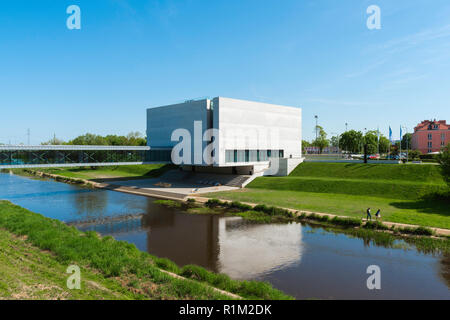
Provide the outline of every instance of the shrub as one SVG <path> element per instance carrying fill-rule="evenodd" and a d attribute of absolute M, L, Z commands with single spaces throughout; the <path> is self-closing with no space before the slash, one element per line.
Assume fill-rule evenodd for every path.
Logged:
<path fill-rule="evenodd" d="M 249 205 L 244 204 L 237 201 L 233 201 L 232 203 L 228 203 L 228 207 L 233 209 L 237 209 L 243 211 L 248 211 L 252 210 L 252 207 Z"/>
<path fill-rule="evenodd" d="M 223 202 L 217 199 L 210 199 L 204 204 L 207 206 L 211 208 L 216 208 L 214 207 L 222 206 L 223 204 Z"/>
<path fill-rule="evenodd" d="M 430 236 L 434 234 L 433 230 L 425 227 L 419 226 L 421 227 L 413 228 L 408 227 L 400 229 L 401 232 L 404 233 L 416 235 L 419 235 Z"/>
<path fill-rule="evenodd" d="M 334 217 L 331 221 L 333 224 L 342 226 L 351 227 L 357 227 L 361 226 L 361 220 L 352 218 L 346 218 Z"/>
<path fill-rule="evenodd" d="M 450 142 L 448 145 L 443 148 L 441 153 L 437 156 L 437 159 L 440 165 L 441 171 L 444 179 L 447 183 L 450 188 Z"/>
<path fill-rule="evenodd" d="M 378 230 L 388 230 L 389 228 L 385 225 L 382 223 L 378 221 L 369 221 L 364 224 L 363 228 L 367 229 Z"/>

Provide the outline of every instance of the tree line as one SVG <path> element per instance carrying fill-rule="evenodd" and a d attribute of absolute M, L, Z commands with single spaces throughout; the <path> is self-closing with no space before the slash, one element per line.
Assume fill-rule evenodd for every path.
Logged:
<path fill-rule="evenodd" d="M 318 137 L 311 142 L 307 141 L 302 141 L 304 149 L 311 146 L 319 148 L 321 153 L 326 147 L 337 147 L 342 150 L 351 153 L 361 153 L 366 143 L 368 145 L 368 154 L 385 153 L 390 151 L 395 154 L 400 147 L 404 150 L 411 148 L 411 134 L 409 133 L 404 135 L 402 141 L 397 145 L 392 145 L 388 138 L 374 130 L 367 131 L 364 135 L 362 131 L 350 130 L 336 136 L 332 136 L 329 140 L 327 134 L 321 125 L 316 127 Z"/>
<path fill-rule="evenodd" d="M 41 143 L 41 145 L 96 145 L 103 146 L 101 145 L 110 146 L 147 146 L 147 140 L 141 133 L 137 132 L 132 132 L 125 136 L 113 135 L 108 135 L 104 136 L 88 133 L 84 135 L 79 136 L 70 141 L 66 142 L 55 137 L 45 142 Z"/>

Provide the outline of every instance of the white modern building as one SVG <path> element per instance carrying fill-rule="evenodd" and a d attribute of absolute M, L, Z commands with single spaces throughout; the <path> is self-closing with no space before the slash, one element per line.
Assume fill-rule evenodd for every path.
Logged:
<path fill-rule="evenodd" d="M 212 99 L 192 100 L 177 104 L 151 108 L 147 110 L 147 135 L 150 148 L 150 161 L 166 160 L 182 165 L 185 170 L 204 172 L 229 173 L 251 175 L 288 175 L 302 160 L 302 112 L 300 108 L 262 103 L 221 97 Z"/>

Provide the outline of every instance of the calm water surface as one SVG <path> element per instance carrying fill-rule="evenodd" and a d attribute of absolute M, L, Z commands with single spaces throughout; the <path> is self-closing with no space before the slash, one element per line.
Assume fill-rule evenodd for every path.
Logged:
<path fill-rule="evenodd" d="M 408 250 L 369 245 L 362 240 L 295 223 L 289 224 L 255 224 L 238 218 L 203 215 L 189 215 L 179 211 L 154 204 L 153 199 L 106 190 L 93 190 L 47 180 L 40 180 L 0 173 L 0 199 L 6 199 L 35 212 L 76 225 L 83 230 L 95 230 L 104 235 L 109 235 L 135 244 L 139 249 L 161 257 L 167 257 L 179 265 L 196 264 L 217 272 L 225 273 L 236 279 L 243 279 L 267 281 L 277 288 L 298 298 L 346 299 L 450 299 L 450 257 L 436 256 L 420 253 L 413 249 Z M 366 270 L 369 265 L 378 265 L 381 269 L 381 290 L 371 291 L 366 288 Z M 126 215 L 138 215 L 124 220 L 110 221 L 110 217 L 118 217 Z"/>

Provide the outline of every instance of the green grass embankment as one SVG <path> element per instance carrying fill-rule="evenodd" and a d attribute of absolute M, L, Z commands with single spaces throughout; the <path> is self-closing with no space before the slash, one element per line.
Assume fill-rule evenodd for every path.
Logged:
<path fill-rule="evenodd" d="M 381 209 L 383 220 L 393 222 L 450 229 L 450 201 L 426 196 L 433 193 L 443 193 L 448 192 L 448 187 L 444 182 L 438 166 L 418 165 L 354 164 L 340 163 L 302 163 L 287 177 L 265 177 L 257 178 L 244 189 L 236 191 L 215 193 L 207 195 L 212 198 L 218 198 L 304 210 L 361 218 L 365 216 L 365 211 L 369 206 L 374 214 L 377 209 Z"/>
<path fill-rule="evenodd" d="M 52 275 L 41 275 L 49 281 L 58 282 L 62 287 L 60 271 L 62 267 L 74 264 L 80 266 L 82 273 L 97 274 L 104 284 L 111 279 L 126 289 L 123 294 L 128 297 L 128 290 L 132 293 L 131 298 L 156 299 L 230 299 L 228 295 L 216 291 L 212 288 L 217 288 L 240 296 L 249 299 L 292 299 L 278 290 L 272 288 L 270 284 L 252 281 L 236 281 L 223 274 L 215 274 L 197 266 L 187 266 L 180 268 L 167 259 L 157 258 L 139 250 L 132 244 L 122 241 L 117 241 L 110 237 L 99 237 L 97 233 L 91 232 L 82 232 L 59 221 L 50 219 L 17 206 L 5 201 L 0 201 L 0 228 L 18 237 L 26 237 L 26 243 L 51 254 L 58 266 L 58 278 L 51 280 Z M 9 275 L 0 278 L 0 292 L 6 297 L 14 295 L 14 286 L 10 285 L 11 281 L 5 281 L 1 279 L 10 279 L 14 277 L 10 263 L 2 260 L 8 268 L 2 268 Z M 161 269 L 186 278 L 182 279 L 175 278 L 165 273 Z M 88 291 L 81 294 L 81 296 L 92 295 Z M 38 285 L 31 278 L 30 283 Z M 43 261 L 45 267 L 47 262 Z"/>
<path fill-rule="evenodd" d="M 96 167 L 85 167 L 63 168 L 44 168 L 36 169 L 35 171 L 58 175 L 65 177 L 72 178 L 90 180 L 126 179 L 133 179 L 152 178 L 157 177 L 169 170 L 174 168 L 173 166 L 161 164 L 149 164 L 147 165 L 134 165 L 118 166 Z"/>
<path fill-rule="evenodd" d="M 113 279 L 107 279 L 88 268 L 84 268 L 82 275 L 81 290 L 69 290 L 66 285 L 67 279 L 70 275 L 66 273 L 68 266 L 60 262 L 49 252 L 44 251 L 32 245 L 26 241 L 26 237 L 19 237 L 3 229 L 0 229 L 0 299 L 15 299 L 26 300 L 33 299 L 46 300 L 79 299 L 88 300 L 93 299 L 98 300 L 102 299 L 115 300 L 140 299 L 140 295 L 129 290 Z"/>

